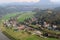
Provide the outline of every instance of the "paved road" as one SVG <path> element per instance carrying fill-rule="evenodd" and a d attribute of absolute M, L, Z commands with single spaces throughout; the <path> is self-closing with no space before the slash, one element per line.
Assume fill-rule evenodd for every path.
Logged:
<path fill-rule="evenodd" d="M 0 30 L 0 40 L 11 40 L 7 37 L 6 37 Z"/>

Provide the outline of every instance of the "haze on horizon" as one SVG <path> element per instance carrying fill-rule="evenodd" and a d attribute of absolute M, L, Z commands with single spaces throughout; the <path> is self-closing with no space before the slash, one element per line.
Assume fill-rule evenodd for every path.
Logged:
<path fill-rule="evenodd" d="M 44 2 L 48 2 L 58 4 L 60 4 L 60 0 L 0 0 L 0 4 L 7 3 L 19 2 L 21 3 L 25 2 L 29 3 L 33 2 L 32 3 Z"/>

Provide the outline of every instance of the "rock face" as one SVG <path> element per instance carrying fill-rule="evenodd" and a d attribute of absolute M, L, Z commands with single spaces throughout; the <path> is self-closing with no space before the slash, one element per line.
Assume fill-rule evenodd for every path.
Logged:
<path fill-rule="evenodd" d="M 0 40 L 11 40 L 8 38 L 3 34 L 2 33 L 0 30 Z"/>

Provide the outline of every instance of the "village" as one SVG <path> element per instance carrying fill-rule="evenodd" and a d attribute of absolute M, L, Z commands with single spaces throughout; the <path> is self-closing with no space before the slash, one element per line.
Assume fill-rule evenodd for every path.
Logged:
<path fill-rule="evenodd" d="M 42 30 L 47 29 L 53 31 L 51 30 L 56 31 L 60 31 L 60 30 L 56 24 L 51 24 L 48 22 L 42 20 L 38 21 L 37 18 L 34 17 L 32 18 L 25 19 L 24 22 L 19 22 L 17 21 L 17 17 L 10 17 L 10 19 L 9 20 L 5 20 L 3 24 L 3 26 L 7 28 L 12 29 L 15 31 L 18 31 L 23 30 L 27 32 L 29 34 L 33 34 L 31 35 L 36 34 L 38 36 L 46 38 L 49 36 L 53 37 L 57 37 L 60 38 L 59 34 L 58 36 L 50 34 L 51 33 L 43 33 Z M 36 27 L 33 27 L 34 24 Z"/>

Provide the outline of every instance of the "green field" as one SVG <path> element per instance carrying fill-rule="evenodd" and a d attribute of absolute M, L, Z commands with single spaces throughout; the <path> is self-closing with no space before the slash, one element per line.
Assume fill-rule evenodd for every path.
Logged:
<path fill-rule="evenodd" d="M 20 12 L 15 12 L 17 13 L 11 13 L 5 15 L 5 17 L 4 15 L 2 19 L 5 20 L 7 20 L 11 17 L 13 17 L 17 15 L 18 14 L 20 14 Z M 21 11 L 21 13 L 22 13 L 22 12 Z"/>
<path fill-rule="evenodd" d="M 58 40 L 60 39 L 52 38 L 42 38 L 35 35 L 31 35 L 24 31 L 16 31 L 9 29 L 8 29 L 4 27 L 2 27 L 3 25 L 1 23 L 2 31 L 7 33 L 8 34 L 7 37 L 9 35 L 14 38 L 16 39 L 14 39 L 10 38 L 13 40 Z M 29 18 L 35 17 L 32 15 L 36 13 L 34 12 L 22 12 L 22 13 L 18 18 L 18 22 L 22 21 L 23 23 L 24 19 Z M 11 17 L 15 16 L 20 13 L 11 13 L 13 14 L 8 14 L 3 17 L 2 19 L 4 20 L 8 20 L 10 16 Z"/>
<path fill-rule="evenodd" d="M 42 38 L 35 35 L 31 35 L 24 31 L 22 31 L 12 32 L 14 31 L 10 29 L 6 29 L 6 32 L 10 35 L 17 40 L 58 40 L 60 39 L 52 38 Z M 14 40 L 14 39 L 13 38 L 13 40 Z"/>
<path fill-rule="evenodd" d="M 18 21 L 19 21 L 23 22 L 25 19 L 35 17 L 32 15 L 36 13 L 34 12 L 26 12 L 22 14 L 18 17 Z"/>

